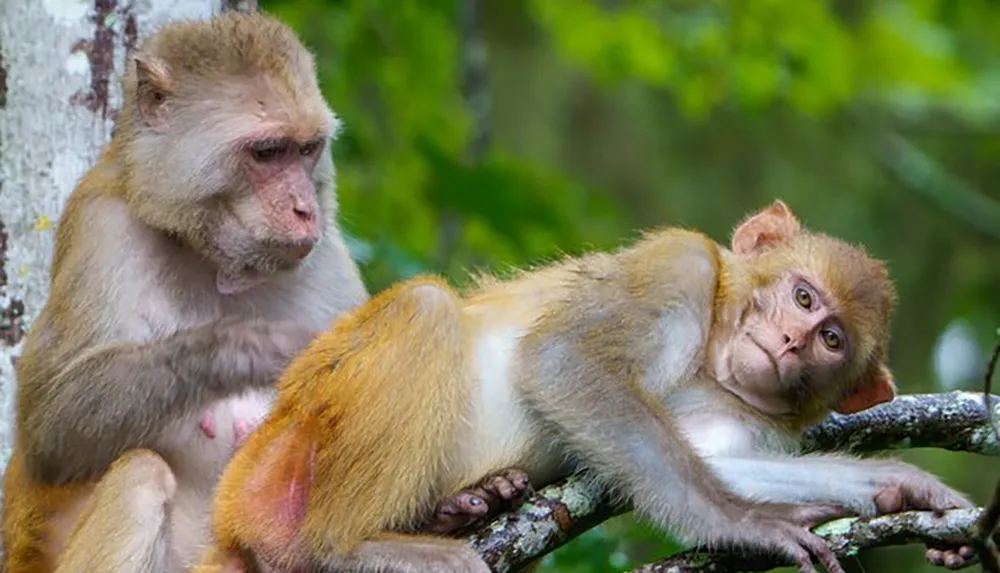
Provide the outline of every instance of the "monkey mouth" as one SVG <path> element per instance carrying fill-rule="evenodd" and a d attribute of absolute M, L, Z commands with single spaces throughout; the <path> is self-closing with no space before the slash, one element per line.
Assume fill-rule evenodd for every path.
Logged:
<path fill-rule="evenodd" d="M 777 361 L 767 349 L 755 339 L 750 331 L 747 331 L 746 335 L 753 345 L 757 347 L 765 356 L 768 360 L 772 368 L 779 383 L 783 383 L 781 372 Z"/>
<path fill-rule="evenodd" d="M 736 370 L 733 370 L 725 384 L 721 380 L 719 386 L 724 390 L 751 408 L 764 413 L 769 416 L 777 417 L 795 416 L 795 410 L 790 408 L 775 408 L 760 400 L 752 389 L 746 385 L 740 380 Z"/>
<path fill-rule="evenodd" d="M 314 249 L 314 243 L 309 241 L 301 242 L 279 243 L 269 243 L 263 250 L 264 255 L 257 261 L 262 271 L 271 273 L 292 270 L 301 264 Z"/>

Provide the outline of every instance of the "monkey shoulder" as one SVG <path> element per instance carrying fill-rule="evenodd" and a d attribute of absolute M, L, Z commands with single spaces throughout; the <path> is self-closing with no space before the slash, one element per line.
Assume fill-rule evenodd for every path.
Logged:
<path fill-rule="evenodd" d="M 719 278 L 721 266 L 721 254 L 718 244 L 703 233 L 681 229 L 668 229 L 648 234 L 631 249 L 625 252 L 626 266 L 636 282 L 647 285 L 645 293 L 648 297 L 661 303 L 676 302 L 707 307 L 711 304 Z"/>
<path fill-rule="evenodd" d="M 577 273 L 581 283 L 571 290 L 578 293 L 574 299 L 591 301 L 581 306 L 613 320 L 638 326 L 635 331 L 644 333 L 652 329 L 660 329 L 679 319 L 697 329 L 702 329 L 711 319 L 715 294 L 720 274 L 720 252 L 717 244 L 702 233 L 676 229 L 668 229 L 647 234 L 635 244 L 614 255 L 596 255 L 582 260 L 581 264 L 590 269 L 589 273 Z"/>
<path fill-rule="evenodd" d="M 655 389 L 693 375 L 699 364 L 712 320 L 714 297 L 719 275 L 719 253 L 717 245 L 701 233 L 670 229 L 649 234 L 632 246 L 614 254 L 596 254 L 580 259 L 571 279 L 572 284 L 555 312 L 547 313 L 539 323 L 541 330 L 534 343 L 539 349 L 564 348 L 579 359 L 605 360 L 611 357 L 618 366 L 630 364 L 644 375 L 645 383 Z"/>
<path fill-rule="evenodd" d="M 46 310 L 52 314 L 51 326 L 57 330 L 72 330 L 76 336 L 70 338 L 80 343 L 94 344 L 119 340 L 145 340 L 167 335 L 179 329 L 197 325 L 219 314 L 218 296 L 214 296 L 214 274 L 206 272 L 200 258 L 166 235 L 140 221 L 121 197 L 105 194 L 86 194 L 78 197 L 76 206 L 61 224 L 67 226 L 56 247 L 66 251 L 59 265 L 53 267 L 51 292 Z M 59 308 L 47 308 L 57 303 Z"/>

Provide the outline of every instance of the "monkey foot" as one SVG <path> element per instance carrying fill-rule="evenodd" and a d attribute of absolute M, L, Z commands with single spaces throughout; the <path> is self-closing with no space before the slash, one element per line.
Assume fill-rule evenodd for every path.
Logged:
<path fill-rule="evenodd" d="M 927 561 L 932 564 L 954 570 L 964 568 L 974 564 L 978 561 L 974 548 L 970 546 L 953 547 L 929 547 L 925 555 Z"/>
<path fill-rule="evenodd" d="M 473 486 L 454 493 L 439 504 L 434 516 L 422 530 L 429 533 L 444 534 L 456 533 L 461 530 L 488 520 L 518 505 L 531 488 L 527 474 L 515 468 L 508 468 L 497 473 L 489 475 Z"/>
<path fill-rule="evenodd" d="M 932 510 L 936 515 L 945 510 L 971 506 L 971 504 L 954 491 L 940 484 L 931 487 L 915 485 L 904 482 L 885 486 L 877 493 L 874 499 L 879 514 L 889 514 L 909 510 Z M 966 545 L 928 545 L 925 558 L 931 564 L 953 570 L 965 568 L 979 561 L 974 547 Z"/>

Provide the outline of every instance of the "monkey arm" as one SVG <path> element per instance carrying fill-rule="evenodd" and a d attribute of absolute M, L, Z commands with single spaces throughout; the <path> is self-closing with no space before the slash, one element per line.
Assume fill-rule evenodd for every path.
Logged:
<path fill-rule="evenodd" d="M 864 517 L 910 509 L 931 509 L 938 510 L 973 507 L 971 503 L 962 495 L 941 483 L 931 475 L 906 463 L 890 460 L 868 460 L 833 454 L 812 454 L 799 456 L 725 457 L 709 457 L 707 461 L 715 473 L 737 493 L 749 498 L 778 503 L 832 503 Z"/>
<path fill-rule="evenodd" d="M 686 442 L 669 413 L 641 388 L 623 383 L 614 375 L 601 376 L 593 371 L 588 371 L 585 378 L 578 373 L 574 384 L 551 378 L 558 373 L 545 371 L 563 361 L 559 355 L 569 351 L 560 342 L 550 341 L 543 346 L 541 359 L 529 361 L 535 365 L 536 380 L 548 380 L 544 383 L 526 383 L 524 395 L 531 408 L 553 425 L 573 456 L 594 473 L 630 497 L 637 511 L 651 519 L 660 527 L 670 529 L 690 541 L 714 539 L 731 525 L 740 511 L 738 498 L 708 467 Z"/>
<path fill-rule="evenodd" d="M 101 345 L 79 355 L 52 378 L 25 381 L 45 390 L 34 394 L 37 400 L 20 425 L 20 438 L 29 472 L 45 482 L 57 484 L 98 474 L 129 448 L 152 447 L 170 421 L 203 408 L 212 401 L 249 389 L 271 386 L 289 359 L 308 342 L 312 333 L 298 327 L 239 319 L 228 319 L 145 343 L 116 343 Z"/>

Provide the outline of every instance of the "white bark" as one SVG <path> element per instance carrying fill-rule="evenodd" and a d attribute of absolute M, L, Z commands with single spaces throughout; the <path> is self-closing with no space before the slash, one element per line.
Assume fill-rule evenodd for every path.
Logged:
<path fill-rule="evenodd" d="M 11 447 L 14 393 L 13 361 L 20 352 L 22 333 L 28 329 L 46 299 L 55 225 L 66 199 L 80 176 L 94 163 L 110 136 L 120 99 L 120 85 L 127 54 L 137 41 L 168 20 L 208 17 L 222 9 L 225 0 L 0 0 L 0 226 L 0 268 L 6 275 L 0 274 L 0 469 L 7 464 Z"/>

